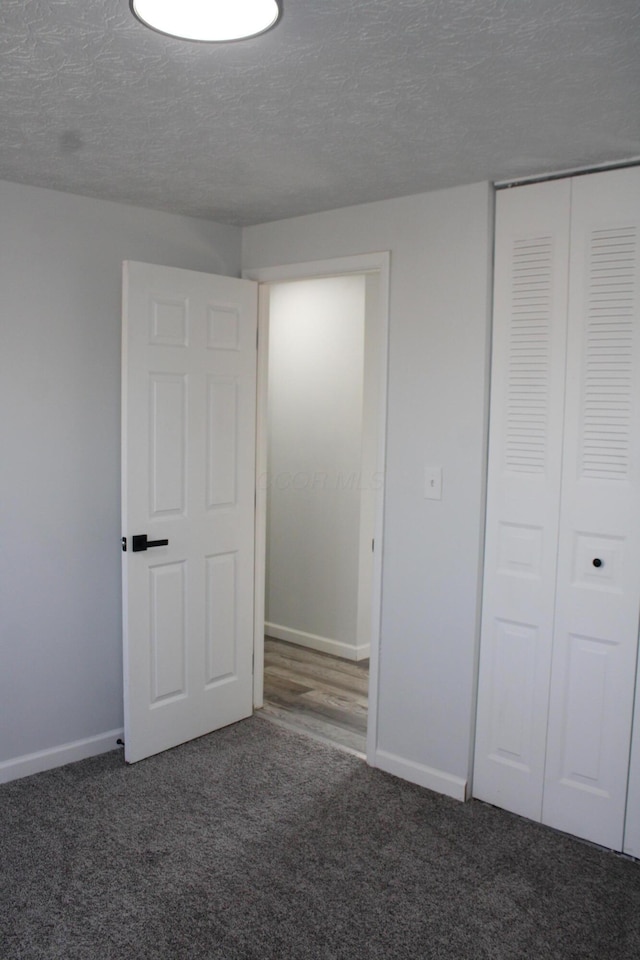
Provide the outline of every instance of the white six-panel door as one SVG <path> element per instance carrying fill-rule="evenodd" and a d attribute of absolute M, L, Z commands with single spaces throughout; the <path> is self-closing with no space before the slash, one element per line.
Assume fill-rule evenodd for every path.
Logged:
<path fill-rule="evenodd" d="M 622 850 L 635 684 L 640 588 L 640 169 L 634 169 L 520 188 L 499 195 L 497 218 L 495 330 L 484 599 L 474 793 L 478 797 L 615 849 Z M 523 242 L 548 247 L 548 276 L 530 262 L 521 278 L 519 250 Z M 544 328 L 549 333 L 547 347 L 535 346 Z"/>
<path fill-rule="evenodd" d="M 125 712 L 125 757 L 130 763 L 244 718 L 252 712 L 252 695 L 257 284 L 247 281 L 131 262 L 124 264 L 123 293 L 123 534 L 128 549 L 123 553 Z M 168 544 L 133 553 L 133 535 L 147 535 L 149 541 L 168 540 Z"/>

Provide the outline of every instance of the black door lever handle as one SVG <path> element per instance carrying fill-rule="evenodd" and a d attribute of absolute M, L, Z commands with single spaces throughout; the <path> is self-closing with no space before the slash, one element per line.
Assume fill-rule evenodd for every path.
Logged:
<path fill-rule="evenodd" d="M 146 534 L 134 535 L 132 538 L 132 552 L 141 552 L 146 550 L 151 547 L 165 546 L 169 543 L 168 539 L 149 541 Z"/>

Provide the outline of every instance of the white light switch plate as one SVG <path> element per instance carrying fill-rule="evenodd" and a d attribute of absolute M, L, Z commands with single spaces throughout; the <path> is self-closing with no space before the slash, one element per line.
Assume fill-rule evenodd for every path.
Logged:
<path fill-rule="evenodd" d="M 424 494 L 424 498 L 429 499 L 438 500 L 442 500 L 442 467 L 425 467 Z"/>

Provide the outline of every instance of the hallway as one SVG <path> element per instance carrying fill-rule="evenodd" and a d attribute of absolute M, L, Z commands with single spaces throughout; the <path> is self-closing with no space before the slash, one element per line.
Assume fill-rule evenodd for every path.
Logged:
<path fill-rule="evenodd" d="M 264 705 L 262 715 L 283 725 L 364 756 L 366 747 L 369 660 L 353 662 L 265 636 Z"/>

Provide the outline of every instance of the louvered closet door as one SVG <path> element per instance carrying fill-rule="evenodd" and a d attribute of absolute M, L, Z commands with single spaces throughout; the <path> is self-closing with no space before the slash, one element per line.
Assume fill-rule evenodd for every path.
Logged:
<path fill-rule="evenodd" d="M 556 573 L 564 394 L 570 183 L 566 180 L 500 192 L 497 197 L 493 348 L 485 575 L 474 784 L 474 796 L 534 819 L 541 818 Z"/>
<path fill-rule="evenodd" d="M 635 679 L 640 589 L 640 168 L 575 178 L 572 187 L 570 286 L 565 429 L 556 618 L 551 677 L 546 776 L 542 819 L 548 824 L 612 848 L 622 848 Z"/>

